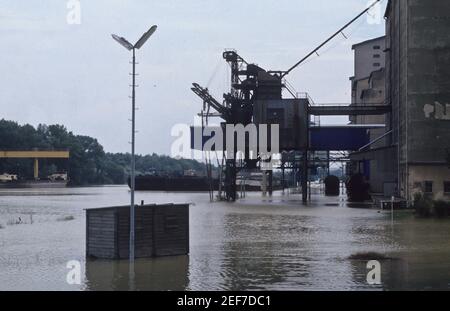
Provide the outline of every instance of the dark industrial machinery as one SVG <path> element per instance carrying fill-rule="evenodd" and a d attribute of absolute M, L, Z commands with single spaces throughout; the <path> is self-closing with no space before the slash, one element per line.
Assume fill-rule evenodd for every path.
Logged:
<path fill-rule="evenodd" d="M 352 176 L 351 176 L 347 182 L 346 184 L 348 199 L 351 202 L 363 202 L 371 199 L 370 192 L 369 194 L 370 189 L 370 185 L 368 183 L 365 179 L 364 175 L 360 174 L 356 174 Z"/>
<path fill-rule="evenodd" d="M 208 90 L 195 83 L 193 84 L 192 91 L 201 98 L 208 107 L 208 114 L 210 108 L 214 109 L 225 122 L 223 127 L 227 124 L 236 125 L 240 124 L 246 126 L 255 122 L 254 113 L 259 103 L 271 101 L 279 103 L 279 109 L 284 109 L 282 103 L 282 90 L 284 86 L 280 76 L 266 71 L 266 70 L 256 65 L 247 63 L 236 51 L 229 50 L 223 53 L 223 57 L 230 66 L 231 70 L 231 89 L 229 93 L 225 94 L 223 103 L 220 103 L 209 94 Z M 249 147 L 247 143 L 245 146 L 244 159 L 239 166 L 236 160 L 237 149 L 235 148 L 233 157 L 226 159 L 224 185 L 225 195 L 227 200 L 232 201 L 236 200 L 236 177 L 239 170 L 244 169 L 256 169 L 261 158 L 251 159 L 249 155 Z M 270 124 L 266 113 L 259 114 L 267 120 L 260 120 L 261 123 Z M 271 119 L 272 123 L 280 124 L 279 118 Z"/>
<path fill-rule="evenodd" d="M 222 103 L 209 94 L 208 89 L 201 87 L 198 83 L 193 84 L 192 91 L 203 100 L 205 113 L 201 116 L 217 116 L 223 119 L 222 127 L 228 124 L 233 125 L 239 124 L 244 125 L 264 123 L 269 125 L 277 123 L 280 127 L 280 151 L 296 151 L 302 153 L 302 164 L 300 169 L 303 201 L 307 201 L 308 158 L 310 113 L 310 103 L 309 98 L 298 98 L 288 85 L 285 79 L 287 75 L 317 52 L 330 41 L 341 33 L 349 26 L 366 13 L 381 0 L 376 0 L 375 2 L 298 62 L 287 71 L 268 71 L 254 64 L 249 63 L 234 50 L 228 50 L 223 53 L 223 57 L 231 69 L 231 88 L 229 93 L 224 94 Z M 247 143 L 243 161 L 236 161 L 236 145 L 233 156 L 226 159 L 224 174 L 225 178 L 223 183 L 226 200 L 235 201 L 237 196 L 236 177 L 239 170 L 246 169 L 256 169 L 261 163 L 261 157 L 249 157 L 249 150 Z M 316 115 L 324 115 L 330 113 L 318 107 L 314 107 Z M 295 98 L 287 99 L 281 98 L 284 88 Z M 338 108 L 322 107 L 335 114 L 339 114 Z M 370 111 L 368 113 L 386 113 L 379 105 L 376 112 Z M 358 113 L 365 113 L 362 108 Z M 215 112 L 211 113 L 211 107 Z"/>
<path fill-rule="evenodd" d="M 324 181 L 325 187 L 325 195 L 328 196 L 339 196 L 340 194 L 340 181 L 338 177 L 331 175 L 330 175 L 326 177 Z"/>

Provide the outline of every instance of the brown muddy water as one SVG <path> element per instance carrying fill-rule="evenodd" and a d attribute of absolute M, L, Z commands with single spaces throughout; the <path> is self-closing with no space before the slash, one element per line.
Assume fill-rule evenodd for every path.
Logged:
<path fill-rule="evenodd" d="M 262 198 L 260 194 L 252 194 L 236 203 L 210 203 L 208 193 L 175 193 L 139 192 L 136 197 L 137 201 L 143 200 L 147 203 L 193 203 L 190 209 L 190 256 L 137 260 L 135 266 L 136 275 L 132 287 L 138 290 L 438 290 L 450 290 L 450 221 L 416 219 L 409 211 L 395 211 L 393 224 L 390 211 L 349 208 L 343 198 L 312 197 L 313 204 L 302 206 L 299 195 L 284 195 L 277 193 L 271 198 Z M 130 191 L 121 186 L 35 190 L 0 190 L 0 290 L 128 290 L 128 261 L 85 260 L 85 209 L 113 205 L 127 205 Z M 374 252 L 383 254 L 391 259 L 381 260 L 381 285 L 367 284 L 367 260 L 350 260 L 349 256 L 362 252 Z M 67 263 L 75 259 L 81 263 L 81 284 L 70 285 L 66 280 L 68 272 Z"/>

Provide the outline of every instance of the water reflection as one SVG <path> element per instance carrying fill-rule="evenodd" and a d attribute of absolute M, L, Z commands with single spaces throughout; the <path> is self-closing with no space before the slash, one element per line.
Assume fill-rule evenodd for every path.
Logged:
<path fill-rule="evenodd" d="M 186 290 L 188 283 L 188 278 L 189 256 L 177 256 L 171 257 L 147 259 L 137 259 L 134 265 L 135 269 L 134 284 L 132 284 L 135 290 L 156 291 L 166 291 L 170 290 L 177 291 L 181 291 Z M 85 268 L 86 274 L 86 290 L 105 291 L 113 290 L 126 291 L 130 289 L 129 270 L 129 265 L 127 260 L 119 260 L 115 261 L 103 260 L 95 260 L 87 259 Z"/>
<path fill-rule="evenodd" d="M 376 290 L 392 290 L 400 288 L 404 288 L 402 286 L 405 282 L 405 278 L 407 269 L 405 265 L 405 262 L 399 259 L 388 259 L 384 260 L 379 260 L 381 268 L 381 278 L 380 276 L 381 284 L 379 285 L 372 285 L 368 284 L 367 278 L 369 271 L 373 268 L 367 268 L 368 260 L 350 260 L 351 265 L 352 277 L 355 284 L 355 288 L 361 287 L 362 288 L 367 287 L 367 289 Z"/>
<path fill-rule="evenodd" d="M 436 265 L 430 262 L 425 263 L 415 262 L 408 259 L 392 258 L 394 259 L 380 260 L 381 268 L 381 285 L 368 286 L 367 279 L 367 273 L 370 271 L 367 268 L 367 261 L 363 260 L 351 260 L 353 278 L 357 288 L 362 288 L 366 287 L 372 290 L 376 289 L 392 291 L 419 290 L 450 290 L 450 276 L 448 266 L 442 265 Z"/>
<path fill-rule="evenodd" d="M 380 211 L 372 209 L 348 208 L 343 198 L 313 197 L 313 204 L 306 206 L 302 205 L 300 196 L 276 194 L 272 197 L 261 198 L 258 194 L 250 194 L 244 199 L 234 204 L 219 202 L 211 204 L 207 195 L 200 193 L 176 193 L 138 192 L 135 200 L 150 203 L 177 203 L 196 202 L 190 209 L 190 256 L 136 260 L 135 289 L 144 290 L 361 290 L 450 289 L 450 221 L 417 219 L 409 212 L 396 211 L 392 227 L 390 211 Z M 129 290 L 128 261 L 84 261 L 85 247 L 85 208 L 123 204 L 127 204 L 129 197 L 128 187 L 94 187 L 55 190 L 38 196 L 5 193 L 0 198 L 0 290 Z M 365 252 L 376 252 L 396 260 L 381 261 L 383 287 L 367 285 L 367 261 L 348 260 L 350 255 Z M 86 283 L 79 286 L 66 284 L 67 262 L 74 259 L 80 261 L 85 269 Z M 20 218 L 27 221 L 19 225 L 13 225 L 11 220 Z"/>
<path fill-rule="evenodd" d="M 249 289 L 247 290 L 276 288 L 285 284 L 289 284 L 293 274 L 299 279 L 308 277 L 309 271 L 308 263 L 312 260 L 304 255 L 295 254 L 295 249 L 307 241 L 293 241 L 287 237 L 291 235 L 301 234 L 305 235 L 311 228 L 301 226 L 305 219 L 294 219 L 288 216 L 241 214 L 225 215 L 224 221 L 226 229 L 227 241 L 224 245 L 224 260 L 222 264 L 223 277 L 222 281 L 223 287 L 232 290 Z"/>

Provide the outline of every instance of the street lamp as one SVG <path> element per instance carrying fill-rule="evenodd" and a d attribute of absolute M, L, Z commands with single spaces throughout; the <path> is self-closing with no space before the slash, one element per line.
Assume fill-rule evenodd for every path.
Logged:
<path fill-rule="evenodd" d="M 154 25 L 147 32 L 143 34 L 141 38 L 133 45 L 128 41 L 125 38 L 112 34 L 112 38 L 128 50 L 132 52 L 132 121 L 132 130 L 131 153 L 131 168 L 130 185 L 131 191 L 130 214 L 130 235 L 129 256 L 130 262 L 133 262 L 135 257 L 135 205 L 134 201 L 135 183 L 135 109 L 136 111 L 135 104 L 135 75 L 136 77 L 135 68 L 136 63 L 135 58 L 135 50 L 140 49 L 156 30 L 158 26 Z"/>

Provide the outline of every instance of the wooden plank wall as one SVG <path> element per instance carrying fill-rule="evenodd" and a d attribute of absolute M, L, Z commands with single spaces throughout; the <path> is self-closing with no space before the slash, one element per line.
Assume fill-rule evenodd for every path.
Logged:
<path fill-rule="evenodd" d="M 189 209 L 185 206 L 179 205 L 170 207 L 164 206 L 159 206 L 154 209 L 155 215 L 153 229 L 154 227 L 154 240 L 155 256 L 167 256 L 183 254 L 189 254 Z"/>
<path fill-rule="evenodd" d="M 153 208 L 143 208 L 137 207 L 135 210 L 136 219 L 135 220 L 135 254 L 136 258 L 144 258 L 153 256 L 153 236 L 152 231 L 153 215 Z M 118 243 L 117 243 L 119 258 L 126 259 L 129 257 L 129 232 L 130 224 L 129 209 L 120 209 L 117 213 L 119 226 L 118 227 Z"/>
<path fill-rule="evenodd" d="M 116 224 L 115 211 L 110 209 L 103 211 L 96 210 L 87 212 L 86 234 L 87 233 L 86 237 L 87 241 L 86 249 L 88 257 L 106 258 L 111 259 L 116 258 L 115 244 Z"/>
<path fill-rule="evenodd" d="M 136 258 L 145 258 L 159 256 L 163 256 L 184 255 L 189 253 L 189 205 L 147 205 L 145 206 L 136 206 L 135 239 L 135 254 Z M 87 232 L 86 243 L 87 256 L 108 259 L 127 259 L 129 256 L 129 207 L 123 207 L 87 210 L 86 213 L 87 217 L 86 230 Z"/>

